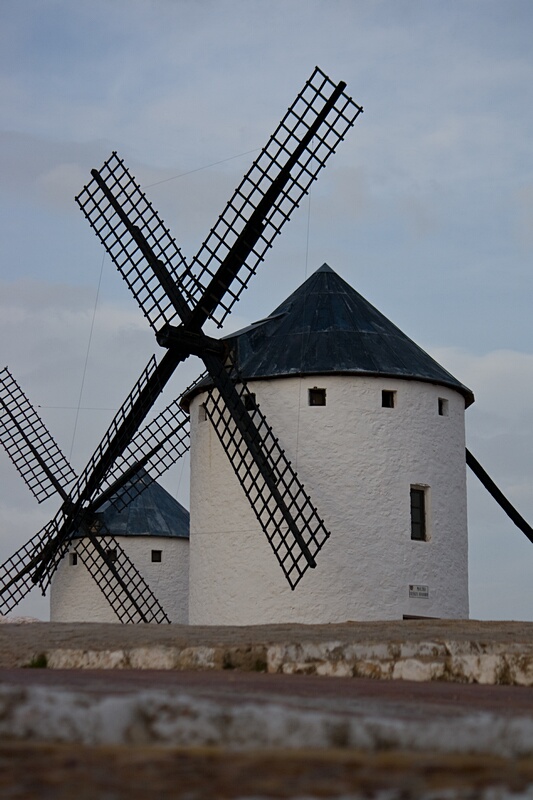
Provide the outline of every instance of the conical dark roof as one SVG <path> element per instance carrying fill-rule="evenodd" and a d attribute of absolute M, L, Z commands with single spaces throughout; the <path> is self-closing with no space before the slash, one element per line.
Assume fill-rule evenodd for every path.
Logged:
<path fill-rule="evenodd" d="M 325 263 L 267 317 L 228 337 L 235 347 L 238 369 L 244 380 L 320 374 L 350 374 L 379 376 L 426 381 L 451 387 L 464 395 L 467 406 L 474 401 L 473 393 L 440 365 L 367 301 Z M 187 398 L 183 398 L 185 405 L 195 391 Z"/>
<path fill-rule="evenodd" d="M 152 536 L 182 538 L 189 538 L 189 512 L 162 487 L 156 482 L 152 482 L 121 511 L 118 511 L 109 500 L 98 509 L 97 514 L 103 521 L 107 532 L 115 536 Z M 116 494 L 120 496 L 125 494 L 131 484 L 145 479 L 146 474 L 144 470 L 140 470 L 138 474 Z"/>

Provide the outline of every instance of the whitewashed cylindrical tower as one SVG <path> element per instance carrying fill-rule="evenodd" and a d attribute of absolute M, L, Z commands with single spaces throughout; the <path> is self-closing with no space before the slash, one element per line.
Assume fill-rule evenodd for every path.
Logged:
<path fill-rule="evenodd" d="M 150 587 L 172 622 L 186 624 L 188 620 L 189 522 L 189 515 L 185 508 L 157 483 L 152 483 L 123 510 L 119 512 L 109 501 L 97 511 L 108 533 L 116 539 Z M 83 562 L 83 537 L 74 537 L 67 553 L 61 562 L 51 584 L 50 605 L 51 622 L 119 622 L 117 616 L 103 593 Z M 113 546 L 103 534 L 100 539 L 109 559 L 114 559 Z M 134 480 L 143 479 L 138 474 Z"/>
<path fill-rule="evenodd" d="M 290 622 L 315 623 L 419 617 L 460 618 L 468 617 L 468 571 L 464 410 L 473 400 L 472 394 L 339 277 L 325 264 L 266 319 L 232 336 L 239 370 L 296 470 L 331 535 L 295 590 L 291 590 L 204 410 L 206 390 L 199 387 L 186 398 L 191 413 L 191 499 L 189 620 L 191 624 L 260 624 Z"/>

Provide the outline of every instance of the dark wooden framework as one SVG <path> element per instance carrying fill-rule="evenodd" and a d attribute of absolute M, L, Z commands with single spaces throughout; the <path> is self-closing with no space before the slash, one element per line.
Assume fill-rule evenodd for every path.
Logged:
<path fill-rule="evenodd" d="M 208 415 L 291 586 L 295 587 L 329 534 L 262 414 L 255 420 L 259 408 L 248 411 L 243 400 L 248 394 L 246 386 L 236 389 L 237 379 L 226 343 L 205 335 L 201 327 L 211 317 L 220 327 L 285 224 L 362 110 L 345 92 L 346 83 L 335 84 L 317 67 L 235 192 L 191 264 L 187 264 L 171 234 L 115 151 L 75 199 L 128 285 L 166 352 L 158 364 L 152 359 L 83 472 L 68 491 L 65 485 L 68 471 L 52 439 L 41 451 L 28 434 L 34 422 L 30 409 L 25 410 L 26 434 L 9 449 L 21 426 L 13 410 L 12 391 L 7 387 L 0 412 L 8 408 L 6 434 L 0 439 L 33 491 L 45 495 L 52 486 L 64 501 L 55 518 L 0 567 L 0 614 L 8 613 L 37 582 L 44 591 L 75 536 L 83 535 L 75 549 L 122 622 L 170 621 L 156 599 L 117 541 L 111 538 L 95 515 L 97 507 L 114 496 L 141 467 L 160 473 L 189 447 L 183 420 L 175 418 L 176 406 L 163 418 L 137 432 L 178 365 L 192 354 L 201 357 L 213 384 Z M 105 556 L 111 545 L 117 556 L 113 561 Z"/>
<path fill-rule="evenodd" d="M 427 541 L 427 516 L 426 489 L 419 487 L 411 486 L 410 491 L 410 507 L 411 529 L 411 539 L 418 541 Z"/>

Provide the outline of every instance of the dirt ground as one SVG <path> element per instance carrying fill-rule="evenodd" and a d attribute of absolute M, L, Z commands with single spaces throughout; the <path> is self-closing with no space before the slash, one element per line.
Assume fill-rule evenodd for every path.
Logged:
<path fill-rule="evenodd" d="M 150 745 L 88 745 L 14 740 L 5 737 L 0 742 L 0 797 L 16 800 L 90 800 L 94 798 L 140 800 L 224 798 L 246 800 L 332 798 L 347 800 L 371 797 L 381 800 L 424 800 L 533 798 L 533 757 L 504 758 L 493 753 L 463 754 L 409 752 L 401 748 L 370 752 L 348 748 L 232 751 L 219 747 L 185 747 Z M 206 628 L 179 626 L 136 626 L 38 623 L 0 626 L 0 685 L 61 687 L 98 697 L 131 694 L 150 688 L 184 690 L 198 697 L 223 699 L 229 705 L 251 700 L 266 704 L 271 700 L 305 708 L 341 708 L 344 714 L 355 716 L 378 711 L 404 719 L 445 720 L 468 713 L 489 712 L 503 717 L 533 719 L 533 688 L 525 686 L 485 686 L 437 682 L 417 683 L 303 675 L 262 674 L 235 670 L 188 672 L 137 670 L 75 670 L 19 669 L 37 655 L 55 648 L 102 650 L 138 647 L 213 647 L 221 645 L 248 648 L 268 643 L 341 641 L 394 643 L 442 641 L 490 643 L 533 650 L 533 623 L 415 621 L 309 626 L 279 625 L 248 628 Z"/>
<path fill-rule="evenodd" d="M 280 752 L 275 751 L 226 754 L 224 750 L 212 748 L 195 749 L 126 747 L 78 747 L 71 745 L 0 743 L 0 796 L 12 800 L 137 800 L 205 800 L 283 798 L 375 798 L 380 796 L 389 800 L 473 798 L 492 800 L 533 796 L 525 793 L 533 784 L 533 760 L 510 761 L 476 756 L 440 756 L 413 754 L 399 751 L 373 754 L 343 750 Z"/>

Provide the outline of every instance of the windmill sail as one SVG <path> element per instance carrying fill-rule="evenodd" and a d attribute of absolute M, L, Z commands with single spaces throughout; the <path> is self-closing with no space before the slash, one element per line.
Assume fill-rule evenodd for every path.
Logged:
<path fill-rule="evenodd" d="M 103 485 L 104 491 L 94 503 L 99 505 L 107 498 L 119 510 L 124 508 L 147 487 L 188 452 L 190 444 L 189 437 L 189 416 L 181 407 L 178 399 L 173 402 L 153 420 L 136 434 L 124 452 L 117 460 L 107 475 Z M 145 471 L 141 480 L 126 483 L 130 476 L 138 473 L 141 466 Z M 123 486 L 125 490 L 117 494 L 117 489 Z"/>
<path fill-rule="evenodd" d="M 342 82 L 336 85 L 317 67 L 281 121 L 259 156 L 239 184 L 197 255 L 191 268 L 196 282 L 187 287 L 203 313 L 221 325 L 244 290 L 275 239 L 309 190 L 310 186 L 362 111 L 345 92 L 346 84 Z M 203 298 L 198 294 L 198 286 L 203 287 Z M 230 289 L 233 280 L 237 286 Z"/>
<path fill-rule="evenodd" d="M 245 406 L 251 407 L 250 394 L 244 381 L 237 388 L 224 368 L 216 374 L 213 367 L 216 388 L 209 389 L 205 404 L 206 415 L 210 420 L 247 498 L 291 588 L 295 588 L 309 567 L 316 567 L 315 557 L 330 535 L 310 498 L 257 404 L 251 415 Z"/>
<path fill-rule="evenodd" d="M 68 486 L 76 477 L 72 468 L 15 379 L 6 367 L 0 371 L 0 441 L 24 481 L 39 503 L 50 497 L 57 492 L 64 495 Z"/>
<path fill-rule="evenodd" d="M 99 170 L 92 170 L 93 179 L 75 199 L 130 289 L 153 329 L 157 331 L 164 323 L 173 323 L 179 315 L 168 296 L 168 285 L 162 286 L 159 278 L 162 270 L 166 272 L 169 282 L 178 286 L 184 291 L 187 299 L 191 299 L 190 289 L 195 287 L 195 281 L 189 273 L 185 260 L 168 229 L 118 154 L 114 152 Z M 187 308 L 184 301 L 185 314 Z"/>

